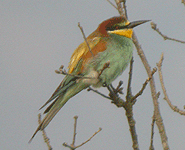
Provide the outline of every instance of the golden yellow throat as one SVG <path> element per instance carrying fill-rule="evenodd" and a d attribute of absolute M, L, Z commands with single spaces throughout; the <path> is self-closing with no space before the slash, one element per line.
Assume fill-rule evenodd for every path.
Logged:
<path fill-rule="evenodd" d="M 120 30 L 108 31 L 108 33 L 110 33 L 115 34 L 127 37 L 128 38 L 132 38 L 133 30 L 131 29 L 122 29 L 124 30 Z"/>

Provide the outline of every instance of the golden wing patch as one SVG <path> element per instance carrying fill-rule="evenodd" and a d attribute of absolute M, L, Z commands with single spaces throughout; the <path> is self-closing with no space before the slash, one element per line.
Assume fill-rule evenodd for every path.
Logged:
<path fill-rule="evenodd" d="M 89 52 L 88 46 L 87 45 L 85 41 L 78 46 L 78 47 L 73 53 L 71 57 L 71 59 L 69 63 L 68 69 L 69 69 L 68 73 L 72 73 L 75 68 L 82 57 L 88 52 Z M 96 37 L 94 38 L 89 40 L 88 38 L 87 41 L 91 49 L 93 49 L 94 46 L 100 41 L 100 37 Z"/>

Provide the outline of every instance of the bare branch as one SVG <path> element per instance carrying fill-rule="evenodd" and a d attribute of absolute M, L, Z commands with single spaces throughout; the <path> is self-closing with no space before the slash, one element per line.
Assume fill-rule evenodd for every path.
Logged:
<path fill-rule="evenodd" d="M 151 140 L 149 150 L 154 150 L 153 141 L 154 133 L 154 129 L 155 119 L 155 115 L 154 117 L 155 113 L 154 113 L 152 118 L 151 131 Z"/>
<path fill-rule="evenodd" d="M 131 101 L 135 100 L 138 96 L 142 95 L 142 94 L 148 83 L 152 78 L 152 77 L 157 70 L 157 68 L 153 68 L 153 69 L 149 78 L 147 79 L 146 80 L 143 85 L 141 89 L 136 95 L 131 98 Z"/>
<path fill-rule="evenodd" d="M 76 134 L 77 122 L 78 116 L 74 116 L 74 121 L 75 119 L 74 124 L 74 130 L 73 137 L 73 141 L 71 145 L 69 145 L 65 142 L 64 141 L 63 146 L 70 148 L 72 150 L 74 150 L 82 146 L 88 142 L 98 133 L 103 129 L 101 128 L 99 128 L 99 130 L 93 134 L 90 138 L 81 144 L 77 146 L 75 146 L 76 135 L 77 133 Z"/>
<path fill-rule="evenodd" d="M 133 106 L 127 99 L 126 103 L 125 107 L 124 107 L 126 111 L 126 114 L 130 130 L 130 133 L 132 138 L 133 146 L 132 146 L 134 150 L 139 150 L 139 145 L 137 136 L 136 129 L 135 125 L 136 123 L 133 117 Z"/>
<path fill-rule="evenodd" d="M 60 70 L 56 70 L 54 71 L 58 74 L 61 74 L 71 76 L 78 78 L 87 79 L 96 79 L 98 78 L 93 77 L 86 77 L 82 75 L 73 74 L 67 73 L 65 69 L 63 69 L 64 67 L 62 64 L 60 68 L 58 69 Z M 107 61 L 104 65 L 103 67 L 98 74 L 98 77 L 99 78 L 105 69 L 109 68 L 110 62 L 111 61 Z"/>
<path fill-rule="evenodd" d="M 127 88 L 127 97 L 131 97 L 132 96 L 131 85 L 132 76 L 133 66 L 133 61 L 134 63 L 133 56 L 130 62 L 130 65 L 129 76 Z"/>
<path fill-rule="evenodd" d="M 98 128 L 100 129 L 92 135 L 88 140 L 77 146 L 75 147 L 78 148 L 82 146 L 88 142 L 97 134 L 102 130 L 102 128 Z"/>
<path fill-rule="evenodd" d="M 63 144 L 64 147 L 67 147 L 71 149 L 71 150 L 75 150 L 75 148 L 69 145 L 65 142 Z"/>
<path fill-rule="evenodd" d="M 164 150 L 169 150 L 169 147 L 166 133 L 162 118 L 160 112 L 159 106 L 157 93 L 156 91 L 154 78 L 152 76 L 152 79 L 150 81 L 151 94 L 153 99 L 154 108 L 155 116 L 156 123 L 160 134 L 163 147 Z M 134 32 L 132 37 L 135 45 L 139 56 L 140 56 L 141 60 L 142 61 L 148 75 L 149 77 L 151 74 L 151 68 L 142 49 L 141 46 L 140 46 L 136 36 Z"/>
<path fill-rule="evenodd" d="M 107 85 L 109 86 L 106 86 L 110 93 L 109 94 L 109 95 L 112 100 L 112 104 L 113 103 L 118 107 L 124 107 L 125 105 L 125 101 L 119 97 L 118 92 L 115 92 L 115 88 L 111 85 Z"/>
<path fill-rule="evenodd" d="M 93 57 L 94 57 L 94 54 L 93 54 L 89 45 L 87 41 L 87 39 L 83 30 L 82 26 L 80 26 L 80 22 L 79 21 L 78 26 L 80 29 L 82 33 L 84 39 L 87 45 L 90 52 Z"/>
<path fill-rule="evenodd" d="M 126 17 L 127 18 L 128 18 L 126 6 L 126 0 L 122 0 L 123 4 L 123 7 L 124 13 Z"/>
<path fill-rule="evenodd" d="M 118 10 L 118 11 L 120 15 L 121 16 L 125 19 L 123 20 L 127 20 L 127 16 L 125 14 L 121 5 L 122 2 L 126 0 L 115 0 Z"/>
<path fill-rule="evenodd" d="M 45 130 L 42 130 L 42 133 L 44 141 L 47 145 L 48 149 L 48 150 L 52 150 L 52 147 L 51 147 L 49 139 L 46 134 Z M 39 112 L 38 117 L 38 122 L 40 126 L 42 120 L 41 119 L 41 114 Z"/>
<path fill-rule="evenodd" d="M 123 81 L 119 81 L 119 83 L 115 90 L 116 93 L 123 94 L 123 90 L 122 92 L 123 88 L 124 87 L 121 87 L 123 83 Z"/>
<path fill-rule="evenodd" d="M 88 91 L 92 91 L 100 95 L 105 98 L 112 100 L 111 98 L 99 92 L 98 90 L 94 90 L 94 89 L 90 87 L 86 90 Z"/>
<path fill-rule="evenodd" d="M 72 145 L 74 146 L 76 137 L 77 132 L 76 134 L 77 122 L 78 116 L 74 116 L 74 120 L 75 120 L 74 124 L 74 128 L 73 139 Z"/>
<path fill-rule="evenodd" d="M 98 79 L 96 78 L 91 77 L 87 77 L 80 75 L 76 75 L 67 73 L 65 69 L 63 69 L 64 67 L 62 64 L 60 68 L 58 69 L 60 70 L 56 70 L 54 71 L 58 74 L 61 74 L 75 77 L 85 79 Z"/>
<path fill-rule="evenodd" d="M 114 8 L 118 10 L 118 8 L 109 0 L 107 0 Z"/>
<path fill-rule="evenodd" d="M 185 115 L 185 111 L 181 110 L 176 106 L 173 105 L 170 100 L 167 94 L 166 89 L 164 83 L 162 72 L 161 67 L 162 69 L 162 64 L 164 57 L 162 52 L 161 56 L 161 60 L 160 58 L 159 64 L 158 62 L 157 64 L 159 75 L 159 77 L 162 89 L 165 97 L 164 98 L 167 102 L 171 109 L 178 113 L 182 115 Z"/>
<path fill-rule="evenodd" d="M 139 146 L 137 136 L 136 129 L 135 125 L 136 123 L 133 116 L 133 106 L 134 104 L 132 100 L 131 100 L 133 96 L 132 97 L 131 85 L 132 77 L 133 65 L 133 61 L 134 63 L 133 56 L 130 62 L 129 78 L 128 80 L 127 91 L 126 100 L 125 104 L 124 102 L 125 106 L 123 106 L 126 111 L 126 114 L 130 130 L 130 133 L 132 138 L 133 146 L 132 146 L 134 150 L 139 150 Z"/>
<path fill-rule="evenodd" d="M 157 28 L 157 24 L 156 24 L 153 22 L 151 22 L 151 28 L 154 30 L 163 37 L 164 40 L 170 40 L 178 42 L 185 44 L 185 41 L 178 40 L 173 38 L 171 38 L 161 33 L 162 32 L 158 29 L 160 28 Z"/>

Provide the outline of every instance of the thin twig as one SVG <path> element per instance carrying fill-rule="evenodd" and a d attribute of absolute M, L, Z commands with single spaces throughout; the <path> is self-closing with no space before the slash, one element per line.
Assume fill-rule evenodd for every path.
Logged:
<path fill-rule="evenodd" d="M 120 96 L 117 94 L 123 94 L 123 93 L 122 89 L 123 91 L 123 87 L 121 87 L 123 83 L 123 81 L 119 81 L 119 82 L 116 88 L 115 89 L 111 83 L 110 86 L 115 94 L 118 96 Z"/>
<path fill-rule="evenodd" d="M 97 134 L 102 130 L 102 128 L 98 128 L 100 129 L 92 135 L 88 140 L 77 146 L 75 147 L 78 148 L 82 146 L 88 142 Z"/>
<path fill-rule="evenodd" d="M 112 100 L 111 98 L 103 94 L 98 91 L 93 89 L 93 88 L 90 87 L 86 90 L 88 91 L 92 91 L 100 95 L 105 98 Z"/>
<path fill-rule="evenodd" d="M 110 92 L 109 95 L 113 101 L 113 103 L 115 103 L 117 107 L 123 107 L 122 102 L 120 104 L 120 100 L 118 99 L 120 99 L 118 94 L 113 91 L 115 91 L 112 85 L 108 85 L 107 88 L 109 91 Z"/>
<path fill-rule="evenodd" d="M 51 147 L 49 139 L 46 134 L 45 130 L 42 130 L 42 133 L 44 141 L 47 145 L 48 149 L 48 150 L 52 150 L 52 147 Z M 38 122 L 40 125 L 42 121 L 41 118 L 41 114 L 39 112 L 38 117 Z"/>
<path fill-rule="evenodd" d="M 54 71 L 58 74 L 61 74 L 71 76 L 78 78 L 85 79 L 96 79 L 98 78 L 91 77 L 87 77 L 80 75 L 76 75 L 67 73 L 65 69 L 63 69 L 64 67 L 62 64 L 60 68 L 58 69 L 60 70 L 56 70 Z"/>
<path fill-rule="evenodd" d="M 119 83 L 115 90 L 116 93 L 123 94 L 123 90 L 122 92 L 123 88 L 124 87 L 120 87 L 123 85 L 123 81 L 119 81 Z"/>
<path fill-rule="evenodd" d="M 155 120 L 155 116 L 154 115 L 156 114 L 153 114 L 151 128 L 151 138 L 149 150 L 154 150 L 153 142 L 154 134 L 154 128 Z"/>
<path fill-rule="evenodd" d="M 110 93 L 111 94 L 109 94 L 111 98 L 113 97 L 117 97 L 118 95 L 114 92 L 114 88 L 111 88 L 113 87 L 109 85 L 107 86 L 106 86 Z"/>
<path fill-rule="evenodd" d="M 146 80 L 143 85 L 141 89 L 136 95 L 131 98 L 131 101 L 135 100 L 138 96 L 142 95 L 142 94 L 148 83 L 152 78 L 152 77 L 157 70 L 157 68 L 153 68 L 153 69 L 149 78 L 147 79 Z"/>
<path fill-rule="evenodd" d="M 73 137 L 73 141 L 71 145 L 69 145 L 65 142 L 64 141 L 63 146 L 70 148 L 72 150 L 74 150 L 82 146 L 88 142 L 98 133 L 103 129 L 101 128 L 99 128 L 99 130 L 93 134 L 90 138 L 81 144 L 77 146 L 75 146 L 76 135 L 77 133 L 76 134 L 77 122 L 78 116 L 74 116 L 75 121 L 74 122 L 74 130 Z"/>
<path fill-rule="evenodd" d="M 185 43 L 185 41 L 180 40 L 173 38 L 171 38 L 163 34 L 162 33 L 159 29 L 158 27 L 157 29 L 157 24 L 156 24 L 153 22 L 151 22 L 151 28 L 154 30 L 163 37 L 164 40 L 170 40 L 182 43 Z"/>
<path fill-rule="evenodd" d="M 74 147 L 76 136 L 77 132 L 76 134 L 77 122 L 78 116 L 74 116 L 74 121 L 75 119 L 74 123 L 74 127 L 73 140 L 72 144 Z"/>
<path fill-rule="evenodd" d="M 65 142 L 63 144 L 64 147 L 67 147 L 71 149 L 71 150 L 75 150 L 75 148 L 74 147 L 69 145 Z"/>
<path fill-rule="evenodd" d="M 161 67 L 162 69 L 162 64 L 164 57 L 162 52 L 161 58 L 159 62 L 158 64 L 157 62 L 157 64 L 159 75 L 161 86 L 165 97 L 164 98 L 167 102 L 171 109 L 178 113 L 182 115 L 185 115 L 185 111 L 181 110 L 176 106 L 173 105 L 170 100 L 167 94 L 167 93 L 164 83 L 162 72 Z"/>
<path fill-rule="evenodd" d="M 80 26 L 80 22 L 79 21 L 78 26 L 80 29 L 82 33 L 84 39 L 87 45 L 90 52 L 93 57 L 94 57 L 94 54 L 93 54 L 89 45 L 87 39 L 83 30 L 82 26 Z"/>
<path fill-rule="evenodd" d="M 120 98 L 118 92 L 119 94 L 119 90 L 123 89 L 121 87 L 117 92 L 116 90 L 112 85 L 111 83 L 110 85 L 106 85 L 105 88 L 106 86 L 109 91 L 109 95 L 112 101 L 112 103 L 113 103 L 118 107 L 125 107 L 125 101 L 124 100 Z M 121 85 L 119 84 L 123 84 L 121 83 L 119 83 L 117 87 Z"/>
<path fill-rule="evenodd" d="M 126 6 L 126 0 L 122 0 L 123 2 L 123 8 L 126 18 L 128 18 Z"/>
<path fill-rule="evenodd" d="M 106 0 L 116 9 L 118 9 L 110 0 Z"/>
<path fill-rule="evenodd" d="M 130 99 L 128 97 L 131 97 L 132 96 L 131 85 L 132 76 L 133 68 L 133 61 L 134 63 L 133 56 L 130 62 L 130 65 L 129 76 L 127 88 L 127 95 L 127 99 Z"/>

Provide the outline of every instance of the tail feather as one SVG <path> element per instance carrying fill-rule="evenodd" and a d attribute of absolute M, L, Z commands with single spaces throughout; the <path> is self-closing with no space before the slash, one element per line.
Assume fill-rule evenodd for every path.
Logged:
<path fill-rule="evenodd" d="M 69 99 L 81 91 L 89 86 L 90 85 L 85 84 L 81 82 L 73 84 L 72 84 L 69 86 L 68 87 L 61 95 L 60 93 L 60 97 L 59 95 L 52 104 L 47 108 L 46 109 L 44 113 L 48 113 L 46 115 L 39 126 L 38 127 L 35 132 L 31 138 L 29 142 L 30 143 L 35 136 L 38 131 L 41 130 L 45 129 L 45 128 L 51 121 L 58 112 L 65 104 Z"/>
<path fill-rule="evenodd" d="M 54 99 L 56 100 L 50 104 L 45 110 L 43 113 L 43 114 L 47 114 L 49 111 L 51 109 L 58 99 Z"/>
<path fill-rule="evenodd" d="M 43 130 L 51 121 L 58 112 L 64 105 L 68 100 L 69 99 L 64 100 L 66 99 L 62 100 L 62 97 L 60 97 L 56 99 L 45 111 L 45 113 L 48 108 L 50 109 L 49 111 L 44 118 L 40 124 L 37 128 L 33 135 L 29 141 L 29 144 L 35 136 L 39 130 Z M 60 101 L 60 105 L 59 103 L 60 106 L 56 106 Z M 52 108 L 49 108 L 50 107 Z"/>
<path fill-rule="evenodd" d="M 59 96 L 61 95 L 61 93 L 65 92 L 68 88 L 75 84 L 74 78 L 73 80 L 68 80 L 70 81 L 66 83 L 65 80 L 65 78 L 60 84 L 58 87 L 49 99 L 39 110 L 40 110 L 53 100 Z"/>

